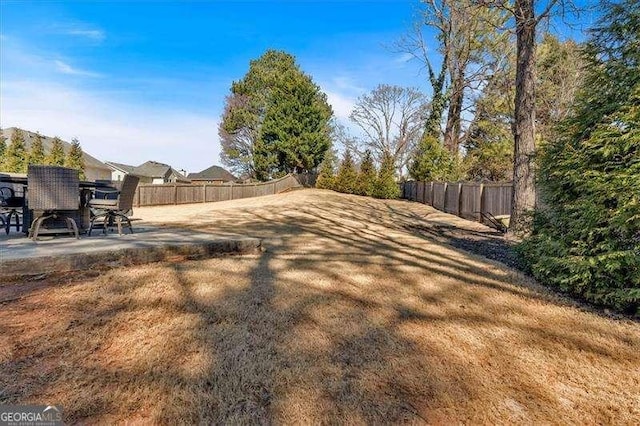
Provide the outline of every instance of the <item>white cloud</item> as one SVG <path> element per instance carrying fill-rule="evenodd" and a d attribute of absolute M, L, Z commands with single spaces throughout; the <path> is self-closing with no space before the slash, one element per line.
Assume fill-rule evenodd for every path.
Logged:
<path fill-rule="evenodd" d="M 148 160 L 153 160 L 170 164 L 177 169 L 185 169 L 190 172 L 202 170 L 219 161 L 220 146 L 217 134 L 218 123 L 215 113 L 156 108 L 152 106 L 113 100 L 107 96 L 78 90 L 61 84 L 27 81 L 10 81 L 2 80 L 0 106 L 1 128 L 18 127 L 39 132 L 48 136 L 58 136 L 69 142 L 74 136 L 78 138 L 84 150 L 98 159 L 136 165 Z"/>
<path fill-rule="evenodd" d="M 66 34 L 76 36 L 88 38 L 92 40 L 99 41 L 103 41 L 106 37 L 104 31 L 100 30 L 92 29 L 70 29 L 66 31 Z"/>
<path fill-rule="evenodd" d="M 339 119 L 346 121 L 349 119 L 349 116 L 355 104 L 356 99 L 347 95 L 333 91 L 325 90 L 325 94 L 327 95 L 327 99 L 328 103 L 332 106 L 335 116 Z"/>
<path fill-rule="evenodd" d="M 53 60 L 57 71 L 64 74 L 78 76 L 95 77 L 99 77 L 100 74 L 84 70 L 79 70 L 81 69 L 74 68 L 68 64 L 60 60 Z"/>
<path fill-rule="evenodd" d="M 105 31 L 89 23 L 81 22 L 62 22 L 60 23 L 55 23 L 50 25 L 48 29 L 49 32 L 56 34 L 66 35 L 91 40 L 89 41 L 100 42 L 105 41 L 106 35 Z"/>

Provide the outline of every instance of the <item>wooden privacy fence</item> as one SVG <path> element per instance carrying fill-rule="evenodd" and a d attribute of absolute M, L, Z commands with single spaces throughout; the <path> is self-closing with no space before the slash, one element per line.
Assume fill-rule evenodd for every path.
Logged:
<path fill-rule="evenodd" d="M 401 184 L 402 198 L 430 205 L 439 210 L 468 219 L 488 223 L 486 216 L 498 217 L 511 215 L 511 209 L 512 183 L 443 182 L 425 182 L 409 181 Z"/>
<path fill-rule="evenodd" d="M 204 183 L 200 184 L 144 184 L 138 185 L 134 198 L 134 207 L 213 202 L 231 200 L 276 194 L 294 188 L 302 186 L 294 175 L 288 175 L 283 178 L 267 182 L 244 184 L 225 183 L 221 184 Z"/>

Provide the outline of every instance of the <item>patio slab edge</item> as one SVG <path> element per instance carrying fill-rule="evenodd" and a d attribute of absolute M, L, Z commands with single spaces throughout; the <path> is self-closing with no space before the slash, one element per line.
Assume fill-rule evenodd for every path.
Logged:
<path fill-rule="evenodd" d="M 165 261 L 196 260 L 234 254 L 238 255 L 256 253 L 262 250 L 261 239 L 249 237 L 230 238 L 226 237 L 212 240 L 175 243 L 141 247 L 125 247 L 91 252 L 49 256 L 30 257 L 22 259 L 5 259 L 0 262 L 0 281 L 14 280 L 18 278 L 55 273 L 80 271 L 95 268 L 103 268 L 108 269 L 123 266 L 128 266 Z"/>

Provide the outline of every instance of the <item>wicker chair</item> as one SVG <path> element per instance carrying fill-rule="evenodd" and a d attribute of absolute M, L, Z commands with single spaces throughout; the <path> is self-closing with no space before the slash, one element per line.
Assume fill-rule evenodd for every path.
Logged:
<path fill-rule="evenodd" d="M 133 232 L 131 222 L 126 213 L 132 211 L 134 195 L 139 181 L 138 177 L 133 175 L 127 174 L 123 180 L 119 190 L 110 191 L 101 189 L 100 192 L 104 198 L 95 198 L 89 201 L 89 206 L 94 214 L 91 220 L 88 235 L 90 235 L 97 221 L 101 219 L 103 232 L 106 234 L 106 228 L 114 222 L 118 229 L 118 234 L 122 236 L 122 223 L 125 222 L 132 234 Z M 117 198 L 110 197 L 110 194 L 115 194 Z"/>
<path fill-rule="evenodd" d="M 0 213 L 2 213 L 2 218 L 3 226 L 8 235 L 10 231 L 10 227 L 14 226 L 18 232 L 21 226 L 20 219 L 22 209 L 24 205 L 24 197 L 17 196 L 13 187 L 9 186 L 0 187 Z M 12 218 L 15 218 L 15 223 L 12 224 Z"/>
<path fill-rule="evenodd" d="M 75 220 L 69 215 L 79 210 L 79 174 L 78 170 L 55 166 L 47 166 L 29 165 L 27 174 L 28 188 L 27 195 L 29 210 L 45 212 L 33 221 L 29 231 L 29 237 L 36 241 L 40 228 L 45 220 L 63 218 L 66 222 L 67 228 L 75 237 L 79 238 L 78 228 Z"/>

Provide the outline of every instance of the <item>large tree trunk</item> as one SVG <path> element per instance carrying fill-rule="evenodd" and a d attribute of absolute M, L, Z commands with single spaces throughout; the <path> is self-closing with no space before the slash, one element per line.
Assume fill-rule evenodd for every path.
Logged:
<path fill-rule="evenodd" d="M 433 91 L 433 97 L 430 112 L 425 123 L 424 137 L 430 136 L 437 139 L 440 137 L 442 116 L 447 102 L 447 97 L 444 90 L 447 68 L 447 55 L 445 52 L 445 57 L 442 63 L 440 71 L 437 77 L 434 74 L 430 75 L 430 80 Z"/>
<path fill-rule="evenodd" d="M 444 146 L 448 149 L 450 153 L 456 156 L 458 156 L 461 126 L 461 117 L 464 92 L 464 69 L 461 70 L 457 70 L 452 79 L 451 94 L 448 111 L 447 120 L 444 136 Z"/>
<path fill-rule="evenodd" d="M 513 126 L 514 142 L 514 167 L 512 205 L 512 210 L 509 229 L 510 232 L 528 232 L 530 225 L 526 212 L 535 209 L 535 180 L 533 158 L 535 147 L 535 38 L 536 24 L 534 6 L 534 0 L 515 0 L 517 47 L 516 89 L 515 98 L 515 121 Z"/>

